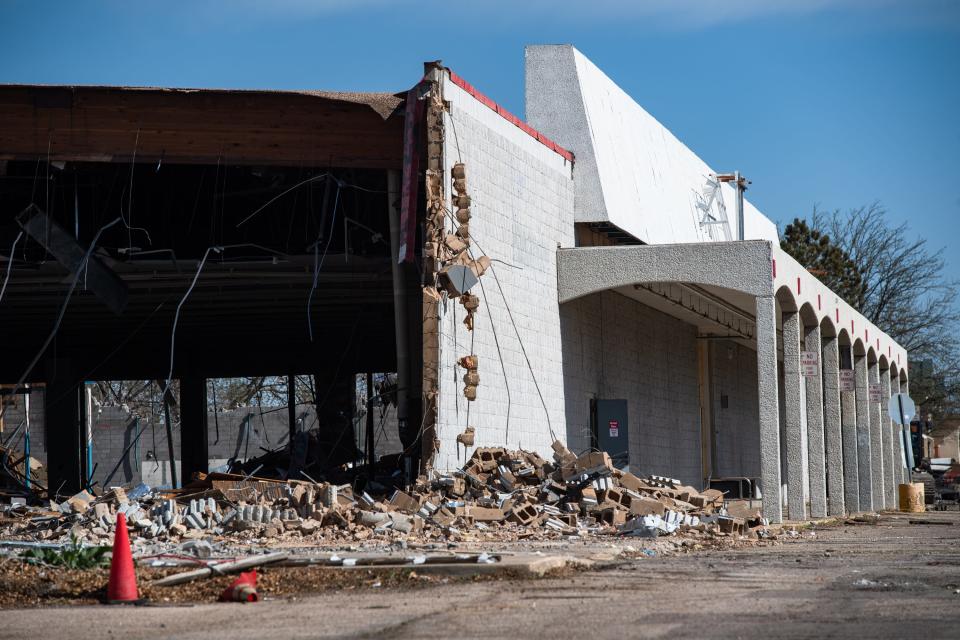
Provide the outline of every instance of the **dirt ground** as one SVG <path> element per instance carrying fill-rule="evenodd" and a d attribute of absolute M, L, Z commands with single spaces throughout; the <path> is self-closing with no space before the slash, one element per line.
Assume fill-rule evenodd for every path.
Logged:
<path fill-rule="evenodd" d="M 876 524 L 852 524 L 818 528 L 780 544 L 647 557 L 642 540 L 623 541 L 637 549 L 636 558 L 620 558 L 582 572 L 569 572 L 539 580 L 497 579 L 449 579 L 401 573 L 377 580 L 361 575 L 351 578 L 317 578 L 316 595 L 296 596 L 283 589 L 281 571 L 266 572 L 273 596 L 257 604 L 206 604 L 190 606 L 162 603 L 144 607 L 62 606 L 1 610 L 0 638 L 135 638 L 460 638 L 539 637 L 554 638 L 658 638 L 662 637 L 743 638 L 859 637 L 863 638 L 960 637 L 960 514 L 953 512 L 916 515 L 883 515 Z M 910 524 L 909 519 L 920 520 L 931 524 Z"/>

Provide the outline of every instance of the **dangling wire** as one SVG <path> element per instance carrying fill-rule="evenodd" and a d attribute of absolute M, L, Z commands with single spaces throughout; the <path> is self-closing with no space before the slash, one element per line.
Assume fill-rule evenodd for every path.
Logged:
<path fill-rule="evenodd" d="M 99 228 L 75 272 L 66 296 L 58 314 L 56 321 L 49 335 L 39 350 L 13 388 L 10 395 L 14 395 L 19 391 L 27 377 L 39 361 L 56 336 L 70 301 L 78 283 L 81 274 L 103 232 L 117 223 L 121 222 L 121 218 L 117 218 Z M 3 417 L 8 405 L 2 405 L 0 409 L 0 417 Z"/>
<path fill-rule="evenodd" d="M 181 309 L 194 288 L 211 250 L 218 252 L 222 250 L 220 247 L 208 247 L 205 252 L 199 264 L 194 277 L 188 289 L 182 298 L 176 309 L 171 336 L 170 347 L 169 370 L 162 396 L 163 394 L 164 398 L 171 385 L 174 366 L 174 356 L 176 332 Z"/>
<path fill-rule="evenodd" d="M 20 231 L 17 235 L 11 247 L 5 276 L 2 287 L 0 287 L 0 301 L 1 303 L 11 274 L 14 259 L 14 254 L 16 246 L 20 239 L 23 235 L 23 231 Z"/>
<path fill-rule="evenodd" d="M 327 239 L 322 256 L 318 257 L 320 238 L 314 243 L 314 269 L 312 285 L 308 295 L 307 306 L 307 314 L 308 332 L 310 343 L 314 340 L 312 325 L 312 299 L 318 283 L 318 277 L 329 248 L 332 242 L 333 232 L 339 201 L 341 184 L 338 181 L 331 218 L 330 226 L 327 235 Z"/>

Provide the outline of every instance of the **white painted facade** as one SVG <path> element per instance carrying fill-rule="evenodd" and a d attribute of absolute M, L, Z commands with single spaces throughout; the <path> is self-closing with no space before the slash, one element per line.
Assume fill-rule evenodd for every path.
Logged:
<path fill-rule="evenodd" d="M 471 425 L 476 428 L 476 446 L 522 447 L 549 456 L 554 437 L 581 451 L 589 447 L 589 403 L 593 397 L 628 400 L 631 468 L 641 473 L 663 473 L 699 486 L 709 477 L 745 476 L 762 481 L 765 515 L 779 522 L 787 495 L 791 517 L 809 512 L 827 515 L 826 474 L 832 477 L 830 513 L 844 513 L 843 494 L 857 478 L 862 488 L 873 482 L 875 499 L 846 507 L 889 506 L 889 486 L 895 454 L 888 416 L 865 397 L 866 364 L 895 381 L 894 390 L 906 386 L 907 352 L 780 249 L 775 224 L 745 201 L 745 242 L 724 242 L 701 221 L 696 199 L 713 170 L 571 46 L 540 46 L 527 48 L 527 114 L 536 132 L 508 120 L 491 101 L 476 97 L 442 73 L 442 92 L 449 109 L 444 118 L 444 166 L 447 181 L 454 163 L 465 162 L 472 213 L 470 231 L 475 255 L 486 254 L 498 261 L 471 292 L 482 298 L 473 334 L 463 326 L 464 309 L 450 300 L 440 308 L 437 470 L 460 466 L 455 436 Z M 650 246 L 576 248 L 575 223 L 609 223 Z M 837 391 L 838 345 L 852 347 L 858 369 L 856 398 L 844 396 L 841 434 L 841 394 Z M 805 338 L 822 344 L 822 361 L 831 365 L 814 388 L 800 374 L 799 360 Z M 465 400 L 458 358 L 471 353 L 479 355 L 481 380 L 475 402 Z M 710 315 L 712 309 L 743 319 L 750 334 L 725 334 L 725 320 Z M 841 441 L 862 459 L 859 472 L 833 452 Z M 678 285 L 687 292 L 674 301 L 643 285 Z M 576 155 L 573 164 L 537 137 L 537 130 Z M 733 236 L 736 230 L 733 189 L 722 187 Z M 848 440 L 848 422 L 857 421 L 855 440 Z"/>
<path fill-rule="evenodd" d="M 569 44 L 526 47 L 526 112 L 530 124 L 576 155 L 576 222 L 609 222 L 648 244 L 705 242 L 720 238 L 711 236 L 708 228 L 700 225 L 700 213 L 696 207 L 697 197 L 713 170 L 581 53 Z M 745 199 L 744 206 L 745 238 L 778 241 L 776 226 Z M 724 183 L 722 190 L 733 237 L 736 232 L 734 190 Z M 734 171 L 723 167 L 721 172 Z"/>
<path fill-rule="evenodd" d="M 443 76 L 442 94 L 451 107 L 445 116 L 444 165 L 448 181 L 453 164 L 462 161 L 466 166 L 466 185 L 472 199 L 470 229 L 475 256 L 486 254 L 497 260 L 472 292 L 481 299 L 473 334 L 463 324 L 464 308 L 452 300 L 440 308 L 440 359 L 437 434 L 442 444 L 434 465 L 440 469 L 454 469 L 464 462 L 457 459 L 456 435 L 469 425 L 476 427 L 476 445 L 523 447 L 549 457 L 552 440 L 547 418 L 558 438 L 565 440 L 564 385 L 562 371 L 560 324 L 555 257 L 558 246 L 572 247 L 574 237 L 572 164 L 524 132 Z M 472 352 L 480 357 L 478 399 L 469 403 L 462 394 L 464 370 L 456 365 L 456 360 Z M 445 192 L 449 208 L 452 189 L 448 182 Z M 530 359 L 537 386 L 525 360 Z"/>

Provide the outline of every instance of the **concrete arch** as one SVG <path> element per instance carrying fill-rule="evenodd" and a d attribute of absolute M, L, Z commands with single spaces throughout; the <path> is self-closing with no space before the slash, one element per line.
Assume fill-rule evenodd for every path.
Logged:
<path fill-rule="evenodd" d="M 824 316 L 820 322 L 821 333 L 824 338 L 834 338 L 839 336 L 836 326 L 833 321 L 829 316 Z"/>
<path fill-rule="evenodd" d="M 852 344 L 853 356 L 859 357 L 866 356 L 867 352 L 863 340 L 859 338 L 855 339 Z"/>
<path fill-rule="evenodd" d="M 867 348 L 867 360 L 868 364 L 872 365 L 878 363 L 877 351 L 871 346 Z"/>
<path fill-rule="evenodd" d="M 899 368 L 895 361 L 891 361 L 889 371 L 890 369 L 890 375 L 891 379 L 899 379 Z"/>
<path fill-rule="evenodd" d="M 880 355 L 878 362 L 880 372 L 888 371 L 890 365 L 886 355 Z"/>
<path fill-rule="evenodd" d="M 842 328 L 837 332 L 838 342 L 841 346 L 850 347 L 852 346 L 852 343 L 850 335 L 846 328 Z"/>
<path fill-rule="evenodd" d="M 819 325 L 821 321 L 820 318 L 814 309 L 811 303 L 806 302 L 801 305 L 799 310 L 803 324 L 807 327 L 815 327 Z"/>
<path fill-rule="evenodd" d="M 603 247 L 588 247 L 561 249 L 557 251 L 558 291 L 559 302 L 563 303 L 601 291 L 634 284 L 660 282 L 680 282 L 724 288 L 758 297 L 771 295 L 771 243 L 764 241 L 748 241 L 735 243 L 708 243 Z"/>
<path fill-rule="evenodd" d="M 775 297 L 779 307 L 782 312 L 797 312 L 798 310 L 797 300 L 790 288 L 786 286 L 782 286 L 775 292 Z"/>

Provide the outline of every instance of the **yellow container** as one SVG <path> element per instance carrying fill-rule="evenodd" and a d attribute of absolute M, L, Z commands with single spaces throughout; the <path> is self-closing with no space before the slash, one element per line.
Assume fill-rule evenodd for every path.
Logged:
<path fill-rule="evenodd" d="M 901 512 L 917 513 L 925 512 L 924 494 L 924 483 L 906 483 L 898 485 L 899 499 L 899 508 Z"/>

